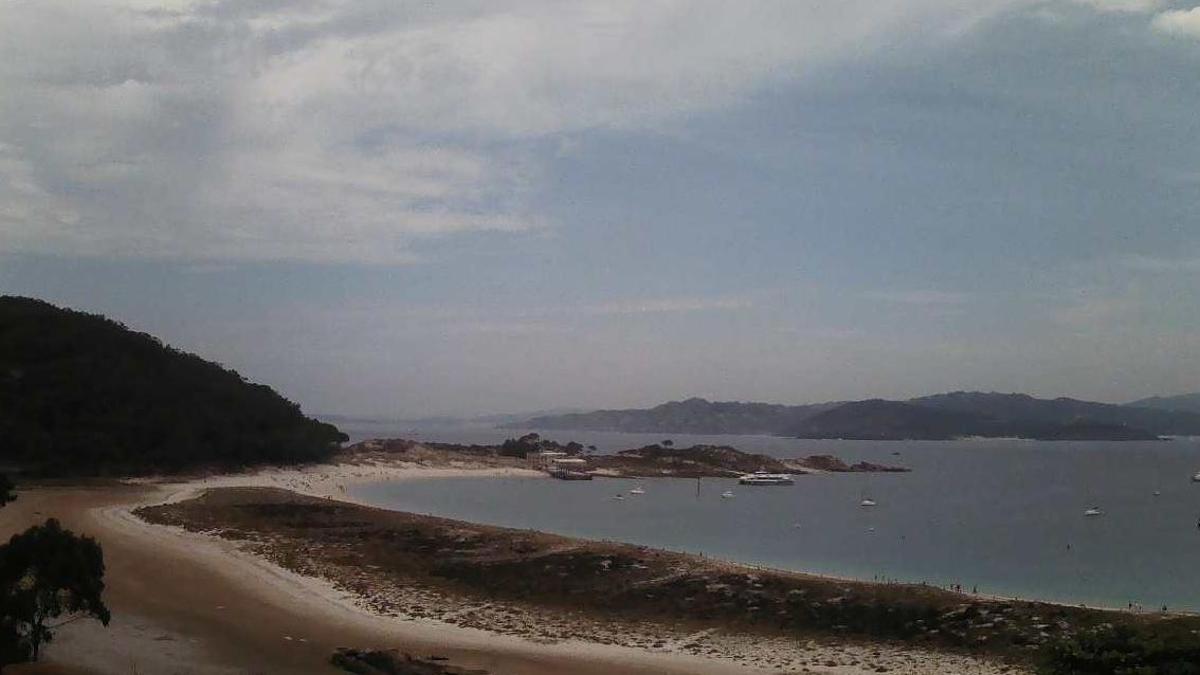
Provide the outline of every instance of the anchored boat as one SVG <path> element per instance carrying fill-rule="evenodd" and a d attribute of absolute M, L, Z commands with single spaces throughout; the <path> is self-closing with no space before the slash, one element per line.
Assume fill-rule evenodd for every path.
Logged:
<path fill-rule="evenodd" d="M 745 474 L 739 478 L 739 483 L 745 485 L 791 485 L 795 482 L 790 474 L 775 474 L 760 470 L 750 474 Z"/>

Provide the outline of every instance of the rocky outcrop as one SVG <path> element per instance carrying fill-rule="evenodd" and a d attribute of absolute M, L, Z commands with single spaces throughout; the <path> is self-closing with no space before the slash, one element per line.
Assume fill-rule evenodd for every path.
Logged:
<path fill-rule="evenodd" d="M 883 465 L 862 461 L 852 464 L 848 464 L 844 461 L 832 455 L 813 455 L 811 456 L 785 460 L 785 464 L 790 468 L 840 473 L 845 472 L 907 472 L 912 470 L 905 467 Z"/>

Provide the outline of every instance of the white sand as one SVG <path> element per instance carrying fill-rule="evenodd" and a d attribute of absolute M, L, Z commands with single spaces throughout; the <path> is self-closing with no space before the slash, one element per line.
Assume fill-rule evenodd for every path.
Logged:
<path fill-rule="evenodd" d="M 387 463 L 351 464 L 327 464 L 298 468 L 273 467 L 251 472 L 213 476 L 180 482 L 171 482 L 160 479 L 147 479 L 138 482 L 155 484 L 163 489 L 165 495 L 160 503 L 171 503 L 191 498 L 210 488 L 231 487 L 269 487 L 285 489 L 302 494 L 370 506 L 349 496 L 347 490 L 352 485 L 378 482 L 448 478 L 477 478 L 516 477 L 534 479 L 550 479 L 545 472 L 530 469 L 506 467 L 433 467 L 404 462 Z"/>
<path fill-rule="evenodd" d="M 131 514 L 137 506 L 185 500 L 210 487 L 276 487 L 318 497 L 350 501 L 345 489 L 357 483 L 459 477 L 510 477 L 547 478 L 544 473 L 527 469 L 463 466 L 448 468 L 397 463 L 321 465 L 298 469 L 276 469 L 158 484 L 156 492 L 140 505 L 100 508 L 94 515 L 107 527 L 126 536 L 142 539 L 148 547 L 166 547 L 207 565 L 229 571 L 244 584 L 286 602 L 306 614 L 356 627 L 367 633 L 385 634 L 410 643 L 436 644 L 462 649 L 529 653 L 561 658 L 575 657 L 614 664 L 616 673 L 627 669 L 715 675 L 741 673 L 835 673 L 839 675 L 862 675 L 883 671 L 902 674 L 957 673 L 964 675 L 993 675 L 1014 670 L 1002 665 L 977 659 L 897 646 L 819 643 L 782 638 L 766 640 L 711 630 L 690 636 L 664 625 L 615 626 L 574 616 L 567 625 L 561 618 L 524 608 L 472 604 L 426 591 L 403 588 L 391 589 L 390 602 L 400 598 L 403 606 L 448 608 L 448 611 L 387 617 L 371 609 L 381 603 L 343 591 L 324 579 L 297 575 L 245 550 L 247 545 L 176 528 L 148 524 Z M 187 646 L 172 638 L 172 644 L 183 650 Z M 116 667 L 110 673 L 129 672 Z M 500 626 L 509 634 L 494 632 Z M 575 639 L 581 633 L 590 639 Z"/>

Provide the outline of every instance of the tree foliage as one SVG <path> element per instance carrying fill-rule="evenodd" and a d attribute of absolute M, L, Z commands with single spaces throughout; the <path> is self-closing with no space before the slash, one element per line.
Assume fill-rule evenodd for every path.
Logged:
<path fill-rule="evenodd" d="M 0 474 L 0 508 L 16 500 L 15 487 L 5 474 Z"/>
<path fill-rule="evenodd" d="M 551 440 L 542 438 L 536 433 L 529 433 L 518 438 L 505 440 L 498 450 L 498 454 L 502 456 L 521 458 L 525 458 L 529 455 L 541 452 L 561 452 L 573 456 L 582 454 L 584 449 L 582 444 L 575 442 L 570 442 L 564 445 Z"/>
<path fill-rule="evenodd" d="M 0 647 L 7 662 L 18 662 L 27 658 L 37 661 L 42 645 L 52 640 L 54 628 L 76 619 L 92 617 L 107 625 L 110 619 L 110 612 L 102 600 L 104 567 L 102 550 L 97 542 L 89 537 L 82 537 L 62 528 L 57 520 L 51 519 L 14 537 L 0 549 L 0 593 L 1 629 Z"/>
<path fill-rule="evenodd" d="M 524 458 L 533 453 L 541 451 L 543 443 L 538 433 L 529 433 L 517 439 L 506 439 L 501 446 L 498 454 L 502 456 Z"/>
<path fill-rule="evenodd" d="M 247 382 L 240 374 L 163 344 L 154 337 L 132 331 L 103 317 L 61 309 L 35 299 L 0 296 L 0 459 L 12 460 L 40 473 L 81 475 L 172 471 L 203 466 L 230 468 L 255 464 L 318 461 L 328 456 L 345 437 L 334 426 L 304 417 L 299 407 L 268 387 Z"/>

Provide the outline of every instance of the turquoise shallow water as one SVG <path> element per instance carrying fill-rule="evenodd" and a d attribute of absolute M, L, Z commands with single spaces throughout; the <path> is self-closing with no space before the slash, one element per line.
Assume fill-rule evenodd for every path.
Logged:
<path fill-rule="evenodd" d="M 1193 439 L 1140 443 L 1062 443 L 992 440 L 953 442 L 885 442 L 813 441 L 753 436 L 706 437 L 673 435 L 676 445 L 719 441 L 749 451 L 785 456 L 831 453 L 846 459 L 902 464 L 914 470 L 905 474 L 804 475 L 791 487 L 745 487 L 728 480 L 597 480 L 589 482 L 468 478 L 359 485 L 352 496 L 386 507 L 511 527 L 535 529 L 591 538 L 618 540 L 781 568 L 868 579 L 881 577 L 976 587 L 982 593 L 1121 607 L 1129 603 L 1200 611 L 1200 585 L 1194 578 L 1200 562 L 1200 485 L 1189 480 L 1200 467 L 1200 443 Z M 614 450 L 657 440 L 661 435 L 558 433 L 544 435 Z M 475 430 L 430 432 L 452 442 L 491 442 L 516 432 Z M 640 484 L 648 493 L 616 501 L 611 496 Z M 1086 519 L 1082 512 L 1093 504 L 1103 509 L 1104 516 Z M 879 502 L 872 510 L 858 506 L 864 492 Z M 733 489 L 735 499 L 720 499 L 721 491 Z"/>

